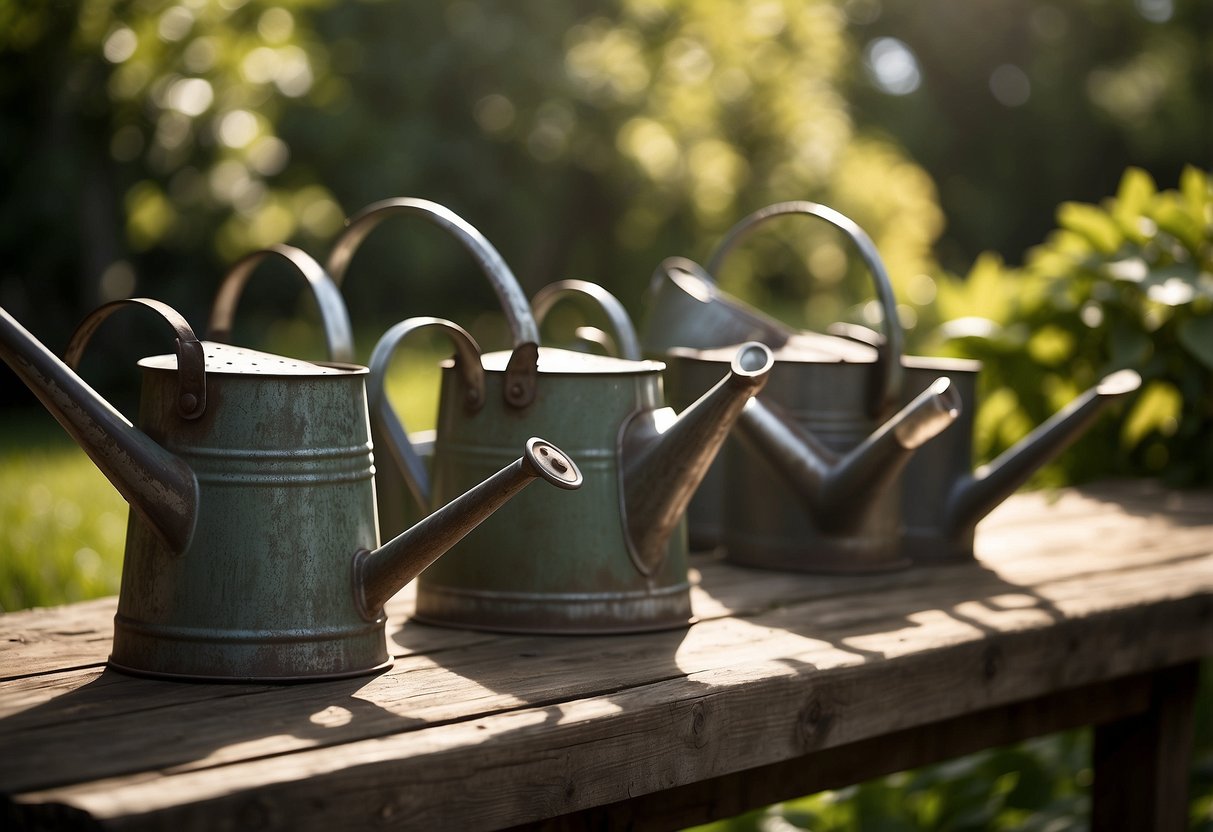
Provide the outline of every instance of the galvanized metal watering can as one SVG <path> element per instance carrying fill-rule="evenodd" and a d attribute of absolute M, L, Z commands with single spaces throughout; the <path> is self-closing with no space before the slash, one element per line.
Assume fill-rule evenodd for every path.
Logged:
<path fill-rule="evenodd" d="M 398 472 L 427 507 L 438 506 L 495 465 L 517 435 L 551 428 L 582 462 L 586 483 L 579 493 L 540 502 L 522 494 L 505 512 L 469 536 L 418 583 L 416 618 L 433 623 L 505 631 L 578 633 L 638 631 L 686 626 L 692 618 L 682 515 L 687 501 L 745 401 L 760 388 L 770 364 L 769 350 L 755 343 L 739 350 L 725 379 L 680 417 L 663 405 L 660 363 L 538 347 L 538 327 L 516 280 L 492 246 L 470 226 L 434 204 L 395 200 L 370 209 L 351 221 L 347 236 L 361 238 L 365 228 L 394 213 L 422 214 L 450 229 L 469 247 L 503 303 L 515 348 L 483 355 L 472 337 L 452 323 L 432 318 L 408 319 L 389 330 L 373 350 L 368 396 L 376 434 L 391 451 Z M 417 330 L 437 328 L 451 338 L 456 357 L 443 364 L 436 445 L 429 467 L 410 446 L 407 433 L 383 395 L 382 373 L 401 342 Z"/>
<path fill-rule="evenodd" d="M 704 269 L 689 259 L 674 256 L 660 263 L 650 283 L 646 316 L 641 338 L 645 353 L 667 363 L 666 386 L 668 401 L 677 408 L 691 403 L 711 385 L 719 370 L 719 352 L 714 359 L 698 353 L 752 339 L 803 361 L 840 362 L 856 366 L 855 372 L 862 375 L 870 398 L 885 399 L 889 384 L 897 382 L 886 374 L 888 359 L 881 360 L 880 350 L 848 338 L 796 331 L 720 291 Z M 723 542 L 724 508 L 727 490 L 724 463 L 725 452 L 714 462 L 688 507 L 689 543 L 694 550 L 711 550 Z M 892 408 L 865 399 L 860 405 L 856 416 L 866 424 L 876 415 L 892 413 Z"/>
<path fill-rule="evenodd" d="M 918 449 L 950 425 L 958 416 L 959 399 L 947 380 L 941 378 L 881 425 L 864 414 L 868 388 L 852 366 L 813 352 L 786 346 L 774 352 L 775 362 L 762 395 L 746 404 L 723 454 L 722 537 L 726 559 L 739 565 L 807 572 L 871 572 L 908 565 L 899 555 L 898 475 Z M 671 362 L 682 376 L 704 376 L 727 359 L 733 347 L 711 350 L 671 350 Z"/>
<path fill-rule="evenodd" d="M 0 353 L 126 498 L 132 507 L 110 665 L 127 671 L 176 678 L 235 680 L 297 680 L 349 676 L 375 671 L 391 663 L 385 645 L 383 604 L 391 595 L 537 476 L 563 489 L 577 488 L 582 480 L 574 463 L 548 442 L 528 438 L 523 456 L 467 490 L 417 526 L 379 547 L 362 366 L 315 364 L 196 339 L 184 319 L 156 300 L 134 299 L 104 305 L 86 318 L 68 345 L 65 365 L 0 308 Z M 139 430 L 112 408 L 70 369 L 101 322 L 124 305 L 139 305 L 159 313 L 175 330 L 176 354 L 144 358 Z"/>
<path fill-rule="evenodd" d="M 657 270 L 650 293 L 658 312 L 649 318 L 646 334 L 658 343 L 674 335 L 701 343 L 721 333 L 757 332 L 780 343 L 770 381 L 761 399 L 748 404 L 737 425 L 738 440 L 730 443 L 724 454 L 727 470 L 693 508 L 705 520 L 698 539 L 711 545 L 723 539 L 729 560 L 746 565 L 807 571 L 858 572 L 905 566 L 898 554 L 897 475 L 916 449 L 948 426 L 957 416 L 958 399 L 945 379 L 894 415 L 902 390 L 901 352 L 903 340 L 890 281 L 872 241 L 856 224 L 834 210 L 805 201 L 772 205 L 745 218 L 728 232 L 710 260 L 709 270 L 717 269 L 732 247 L 770 217 L 799 213 L 831 223 L 848 237 L 868 267 L 883 314 L 885 332 L 881 349 L 835 336 L 795 332 L 719 292 L 706 272 L 684 259 L 668 260 Z M 666 347 L 674 378 L 683 384 L 696 384 L 703 362 L 719 361 L 729 352 Z"/>

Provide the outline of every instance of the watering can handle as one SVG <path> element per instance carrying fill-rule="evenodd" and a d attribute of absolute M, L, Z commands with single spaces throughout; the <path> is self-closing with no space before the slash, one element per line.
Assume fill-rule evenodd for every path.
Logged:
<path fill-rule="evenodd" d="M 109 302 L 97 308 L 82 320 L 70 338 L 64 354 L 64 361 L 71 369 L 75 370 L 90 339 L 102 322 L 120 308 L 129 305 L 139 305 L 150 309 L 159 314 L 172 328 L 176 337 L 176 350 L 178 373 L 177 413 L 183 418 L 192 420 L 201 416 L 206 408 L 205 352 L 202 345 L 185 319 L 173 308 L 159 301 L 146 298 L 129 298 Z"/>
<path fill-rule="evenodd" d="M 890 280 L 874 242 L 860 226 L 844 215 L 826 206 L 808 201 L 789 201 L 766 206 L 742 219 L 727 232 L 709 258 L 706 269 L 711 274 L 717 273 L 726 255 L 763 222 L 773 217 L 794 214 L 810 215 L 830 223 L 847 235 L 855 246 L 871 275 L 882 311 L 884 335 L 884 343 L 879 349 L 879 360 L 882 366 L 878 371 L 872 406 L 875 413 L 887 413 L 896 408 L 903 384 L 902 356 L 904 351 L 904 337 L 897 314 L 895 298 Z"/>
<path fill-rule="evenodd" d="M 536 324 L 540 325 L 552 307 L 564 298 L 581 297 L 586 298 L 598 307 L 606 317 L 609 324 L 616 357 L 631 360 L 641 360 L 642 354 L 637 333 L 624 307 L 616 297 L 599 285 L 585 281 L 570 279 L 552 283 L 539 290 L 532 299 L 531 308 Z"/>
<path fill-rule="evenodd" d="M 386 374 L 394 352 L 407 336 L 419 330 L 435 328 L 446 334 L 455 348 L 454 368 L 460 379 L 463 392 L 463 408 L 470 414 L 479 410 L 485 402 L 485 377 L 479 346 L 468 332 L 453 322 L 433 317 L 414 317 L 396 324 L 381 337 L 372 352 L 367 388 L 368 405 L 372 418 L 385 432 L 389 451 L 417 502 L 429 511 L 431 491 L 428 471 L 408 436 L 406 428 L 387 398 L 385 387 Z"/>
<path fill-rule="evenodd" d="M 507 405 L 523 409 L 533 401 L 536 393 L 539 336 L 537 327 L 524 294 L 515 277 L 499 253 L 480 232 L 449 209 L 428 200 L 412 198 L 395 198 L 373 203 L 348 220 L 346 228 L 336 241 L 327 261 L 328 272 L 339 285 L 343 281 L 351 259 L 363 240 L 381 221 L 394 214 L 407 214 L 421 217 L 451 233 L 473 256 L 492 285 L 504 312 L 513 341 L 513 351 L 506 368 L 504 395 Z"/>
<path fill-rule="evenodd" d="M 336 283 L 316 260 L 299 248 L 279 244 L 247 255 L 232 266 L 221 283 L 212 308 L 208 329 L 208 339 L 225 343 L 230 341 L 232 323 L 237 305 L 252 274 L 259 264 L 272 255 L 277 255 L 295 267 L 307 282 L 318 305 L 323 325 L 329 361 L 354 363 L 351 325 L 345 305 Z"/>

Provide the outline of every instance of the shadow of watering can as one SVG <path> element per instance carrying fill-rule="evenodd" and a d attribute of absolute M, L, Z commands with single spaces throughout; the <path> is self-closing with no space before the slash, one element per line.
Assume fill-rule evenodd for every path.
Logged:
<path fill-rule="evenodd" d="M 396 325 L 378 342 L 372 356 L 368 395 L 377 441 L 389 448 L 397 472 L 427 508 L 440 505 L 498 463 L 516 436 L 551 428 L 585 471 L 585 484 L 575 499 L 534 500 L 523 494 L 506 511 L 468 536 L 418 581 L 416 618 L 434 623 L 504 631 L 581 633 L 638 631 L 686 626 L 691 618 L 683 513 L 688 500 L 745 402 L 762 386 L 771 361 L 768 348 L 755 343 L 737 349 L 723 380 L 679 416 L 663 405 L 662 363 L 535 347 L 538 326 L 512 273 L 484 237 L 447 217 L 445 222 L 468 246 L 479 250 L 476 259 L 506 307 L 515 349 L 484 354 L 466 331 L 438 318 L 413 318 Z M 451 339 L 456 357 L 443 363 L 436 444 L 429 466 L 409 445 L 408 435 L 383 394 L 383 377 L 392 355 L 405 338 L 422 329 L 438 329 Z M 529 372 L 527 390 L 515 389 L 519 366 Z M 631 328 L 625 317 L 614 337 L 622 344 Z M 384 218 L 364 212 L 349 228 Z M 370 211 L 399 212 L 400 201 L 392 201 Z M 588 293 L 601 299 L 606 293 L 598 288 Z M 566 284 L 559 292 L 578 292 Z"/>
<path fill-rule="evenodd" d="M 375 671 L 388 665 L 382 606 L 388 598 L 537 476 L 565 490 L 580 486 L 578 468 L 553 445 L 531 437 L 523 454 L 402 535 L 378 547 L 363 367 L 309 363 L 196 339 L 188 325 L 173 309 L 153 300 L 133 299 L 104 305 L 81 322 L 61 362 L 0 308 L 0 354 L 132 505 L 110 665 L 117 668 L 157 676 L 230 680 L 293 680 L 347 676 Z M 127 304 L 155 310 L 171 325 L 176 336 L 176 354 L 144 358 L 139 430 L 135 428 L 71 370 L 95 329 L 113 312 Z"/>

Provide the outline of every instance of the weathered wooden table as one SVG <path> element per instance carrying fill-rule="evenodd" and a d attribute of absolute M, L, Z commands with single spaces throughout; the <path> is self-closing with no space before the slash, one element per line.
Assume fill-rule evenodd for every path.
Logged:
<path fill-rule="evenodd" d="M 741 570 L 700 557 L 695 605 L 700 622 L 687 631 L 623 637 L 523 637 L 439 629 L 408 622 L 408 593 L 394 600 L 388 629 L 396 666 L 381 676 L 291 686 L 175 683 L 128 677 L 105 669 L 114 599 L 0 616 L 0 823 L 185 829 L 487 828 L 544 822 L 551 828 L 674 828 L 986 747 L 1079 725 L 1095 724 L 1093 810 L 1096 828 L 1182 829 L 1197 660 L 1213 654 L 1213 494 L 1173 494 L 1139 483 L 1014 498 L 986 521 L 978 533 L 978 563 L 859 578 L 827 578 Z"/>

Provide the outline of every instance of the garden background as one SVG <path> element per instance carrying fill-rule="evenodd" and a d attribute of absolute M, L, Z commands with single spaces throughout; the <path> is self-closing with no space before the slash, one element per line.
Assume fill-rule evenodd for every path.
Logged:
<path fill-rule="evenodd" d="M 1156 476 L 1175 486 L 1208 486 L 1213 478 L 1213 44 L 1213 7 L 1203 0 L 752 0 L 591 0 L 418 3 L 372 0 L 2 0 L 0 13 L 0 303 L 57 352 L 84 313 L 108 299 L 142 294 L 171 302 L 201 329 L 221 274 L 245 252 L 287 241 L 323 258 L 346 217 L 376 199 L 411 195 L 441 202 L 471 222 L 499 249 L 528 293 L 568 276 L 602 283 L 641 317 L 645 284 L 666 255 L 702 260 L 729 225 L 763 204 L 814 199 L 850 215 L 873 236 L 892 277 L 912 351 L 985 360 L 976 453 L 987 460 L 1105 373 L 1130 366 L 1143 374 L 1143 389 L 1033 481 L 1038 488 L 1109 476 Z M 5 368 L 0 368 L 0 610 L 116 593 L 126 519 L 123 502 Z M 1082 829 L 1089 736 L 1080 731 L 794 802 L 730 822 L 733 829 Z M 492 347 L 502 339 L 492 293 L 459 247 L 435 229 L 401 223 L 392 234 L 373 235 L 352 267 L 346 289 L 362 357 L 389 324 L 418 313 L 454 318 Z M 835 320 L 879 324 L 867 277 L 835 233 L 791 216 L 745 244 L 717 277 L 725 288 L 798 326 L 820 328 Z M 323 354 L 314 308 L 289 273 L 267 264 L 251 285 L 240 310 L 237 343 L 309 357 Z M 158 328 L 135 317 L 98 333 L 84 375 L 130 414 L 135 398 L 133 360 L 165 349 Z M 1213 703 L 1206 666 L 1195 769 L 1192 828 L 1213 830 Z M 394 374 L 392 393 L 414 425 L 434 419 L 434 373 Z M 436 343 L 397 364 L 432 364 Z"/>

